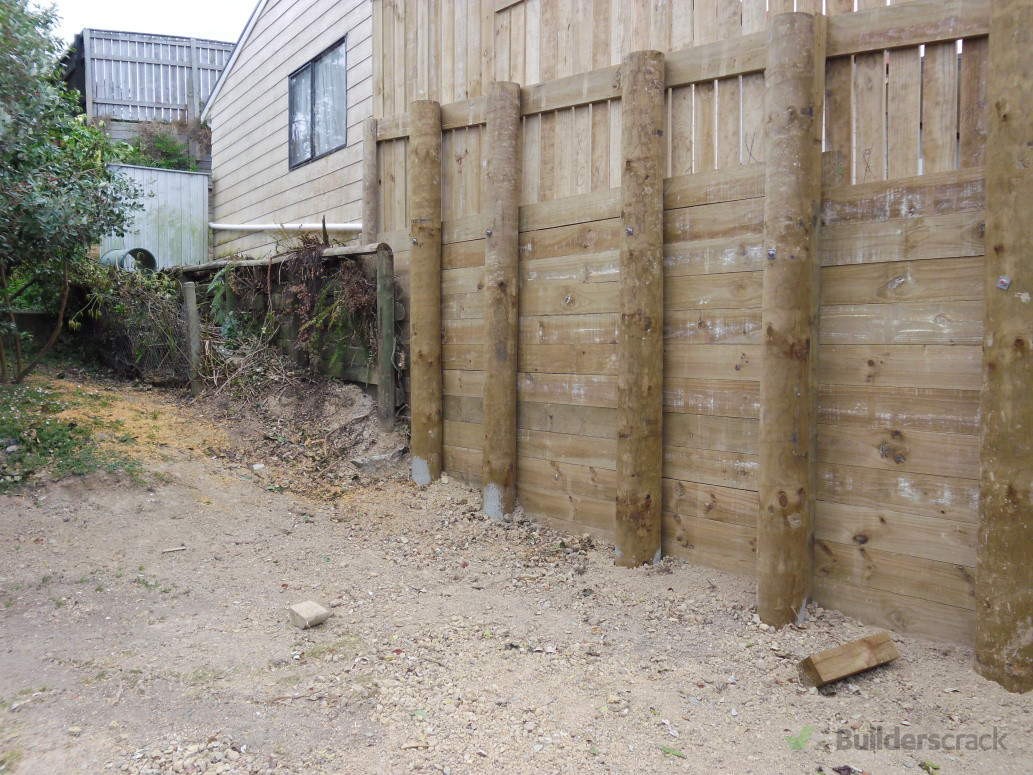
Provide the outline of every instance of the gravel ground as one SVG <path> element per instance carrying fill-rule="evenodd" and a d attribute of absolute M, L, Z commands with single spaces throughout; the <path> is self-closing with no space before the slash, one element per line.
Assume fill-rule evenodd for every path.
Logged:
<path fill-rule="evenodd" d="M 140 436 L 147 473 L 143 484 L 101 473 L 47 484 L 0 501 L 0 772 L 39 773 L 433 773 L 854 772 L 1027 773 L 1033 770 L 1031 703 L 976 676 L 969 647 L 895 636 L 900 660 L 822 691 L 800 687 L 794 666 L 805 655 L 875 631 L 835 612 L 812 608 L 806 624 L 776 632 L 757 622 L 751 580 L 678 563 L 630 571 L 612 567 L 612 548 L 529 521 L 498 523 L 483 518 L 478 493 L 447 479 L 421 490 L 399 476 L 364 480 L 332 501 L 306 499 L 277 485 L 289 472 L 232 455 L 233 433 L 156 392 L 106 391 L 115 411 L 162 428 Z M 883 734 L 997 734 L 1003 749 L 983 750 L 925 750 L 837 750 L 837 741 L 881 729 Z M 323 601 L 334 611 L 326 624 L 301 632 L 290 625 L 285 607 L 308 598 Z"/>

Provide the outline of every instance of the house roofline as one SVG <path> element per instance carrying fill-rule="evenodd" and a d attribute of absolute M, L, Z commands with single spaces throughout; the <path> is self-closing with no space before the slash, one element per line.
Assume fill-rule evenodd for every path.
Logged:
<path fill-rule="evenodd" d="M 224 81 L 234 66 L 241 48 L 250 35 L 258 19 L 268 3 L 268 0 L 259 0 L 246 25 L 216 83 L 214 88 L 201 112 L 199 119 L 202 123 L 208 120 L 211 107 L 220 94 Z"/>

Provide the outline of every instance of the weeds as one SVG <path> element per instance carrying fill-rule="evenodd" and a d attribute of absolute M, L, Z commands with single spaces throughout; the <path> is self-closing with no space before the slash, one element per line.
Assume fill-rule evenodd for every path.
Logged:
<path fill-rule="evenodd" d="M 135 474 L 140 472 L 138 464 L 124 457 L 107 453 L 98 447 L 93 437 L 93 428 L 57 417 L 71 405 L 52 391 L 43 388 L 23 385 L 11 386 L 0 386 L 0 492 L 10 491 L 24 485 L 30 478 L 47 473 L 56 478 L 71 475 L 83 475 L 96 470 L 123 471 Z"/>

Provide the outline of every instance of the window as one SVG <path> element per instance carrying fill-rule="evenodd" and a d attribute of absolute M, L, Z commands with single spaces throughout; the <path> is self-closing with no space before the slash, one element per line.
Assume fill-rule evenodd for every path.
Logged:
<path fill-rule="evenodd" d="M 289 165 L 293 168 L 346 146 L 347 99 L 346 40 L 342 40 L 289 76 Z"/>

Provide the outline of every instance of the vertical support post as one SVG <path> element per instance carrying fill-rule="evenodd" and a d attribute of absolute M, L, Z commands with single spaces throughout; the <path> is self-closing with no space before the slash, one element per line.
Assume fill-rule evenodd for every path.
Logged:
<path fill-rule="evenodd" d="M 512 82 L 489 83 L 487 99 L 487 142 L 485 272 L 485 315 L 483 407 L 483 508 L 488 516 L 498 519 L 513 512 L 516 506 L 516 437 L 519 259 L 518 229 L 521 159 L 520 136 L 520 86 Z"/>
<path fill-rule="evenodd" d="M 818 327 L 819 260 L 817 234 L 821 189 L 821 152 L 826 40 L 825 16 L 790 12 L 772 17 L 769 27 L 766 79 L 767 129 L 766 133 L 765 232 L 766 259 L 763 274 L 762 309 L 762 363 L 760 389 L 760 449 L 758 539 L 758 612 L 763 622 L 778 628 L 801 619 L 811 592 L 816 431 L 814 369 Z"/>
<path fill-rule="evenodd" d="M 394 361 L 395 345 L 395 305 L 393 252 L 388 245 L 382 243 L 377 246 L 376 259 L 378 354 L 377 364 L 378 390 L 378 414 L 381 427 L 385 430 L 391 430 L 394 426 L 396 403 L 396 391 Z"/>
<path fill-rule="evenodd" d="M 410 326 L 411 370 L 411 429 L 412 477 L 417 484 L 426 485 L 440 476 L 442 467 L 441 273 L 441 113 L 439 103 L 428 99 L 410 103 L 410 128 L 407 165 L 407 206 L 410 225 L 411 309 Z"/>
<path fill-rule="evenodd" d="M 182 285 L 184 300 L 187 340 L 188 372 L 191 393 L 195 396 L 200 394 L 201 388 L 198 376 L 198 365 L 200 350 L 200 327 L 196 296 L 196 286 L 194 282 L 184 282 Z"/>
<path fill-rule="evenodd" d="M 94 80 L 94 48 L 91 33 L 89 29 L 84 29 L 82 34 L 83 38 L 84 66 L 84 90 L 86 105 L 86 114 L 87 120 L 95 119 L 94 106 L 95 87 Z"/>
<path fill-rule="evenodd" d="M 378 242 L 378 223 L 377 212 L 379 184 L 377 166 L 377 118 L 367 118 L 363 123 L 362 145 L 363 161 L 362 165 L 363 187 L 363 196 L 361 216 L 362 222 L 361 244 L 368 245 Z"/>
<path fill-rule="evenodd" d="M 1033 272 L 1033 232 L 1027 215 L 1033 211 L 1033 169 L 1030 149 L 1033 144 L 1033 82 L 1027 76 L 1033 66 L 1033 6 L 1024 0 L 996 0 L 992 1 L 989 46 L 989 131 L 986 156 L 986 223 L 985 316 L 979 537 L 976 588 L 975 664 L 977 672 L 1013 693 L 1033 690 L 1033 565 L 1029 562 L 1033 536 L 1033 401 L 1029 388 L 1033 381 Z"/>
<path fill-rule="evenodd" d="M 618 374 L 615 558 L 617 566 L 632 567 L 659 560 L 661 549 L 662 432 L 663 346 L 663 203 L 664 55 L 656 50 L 630 53 L 622 66 L 622 94 L 623 112 L 621 197 L 620 278 L 617 356 Z"/>

